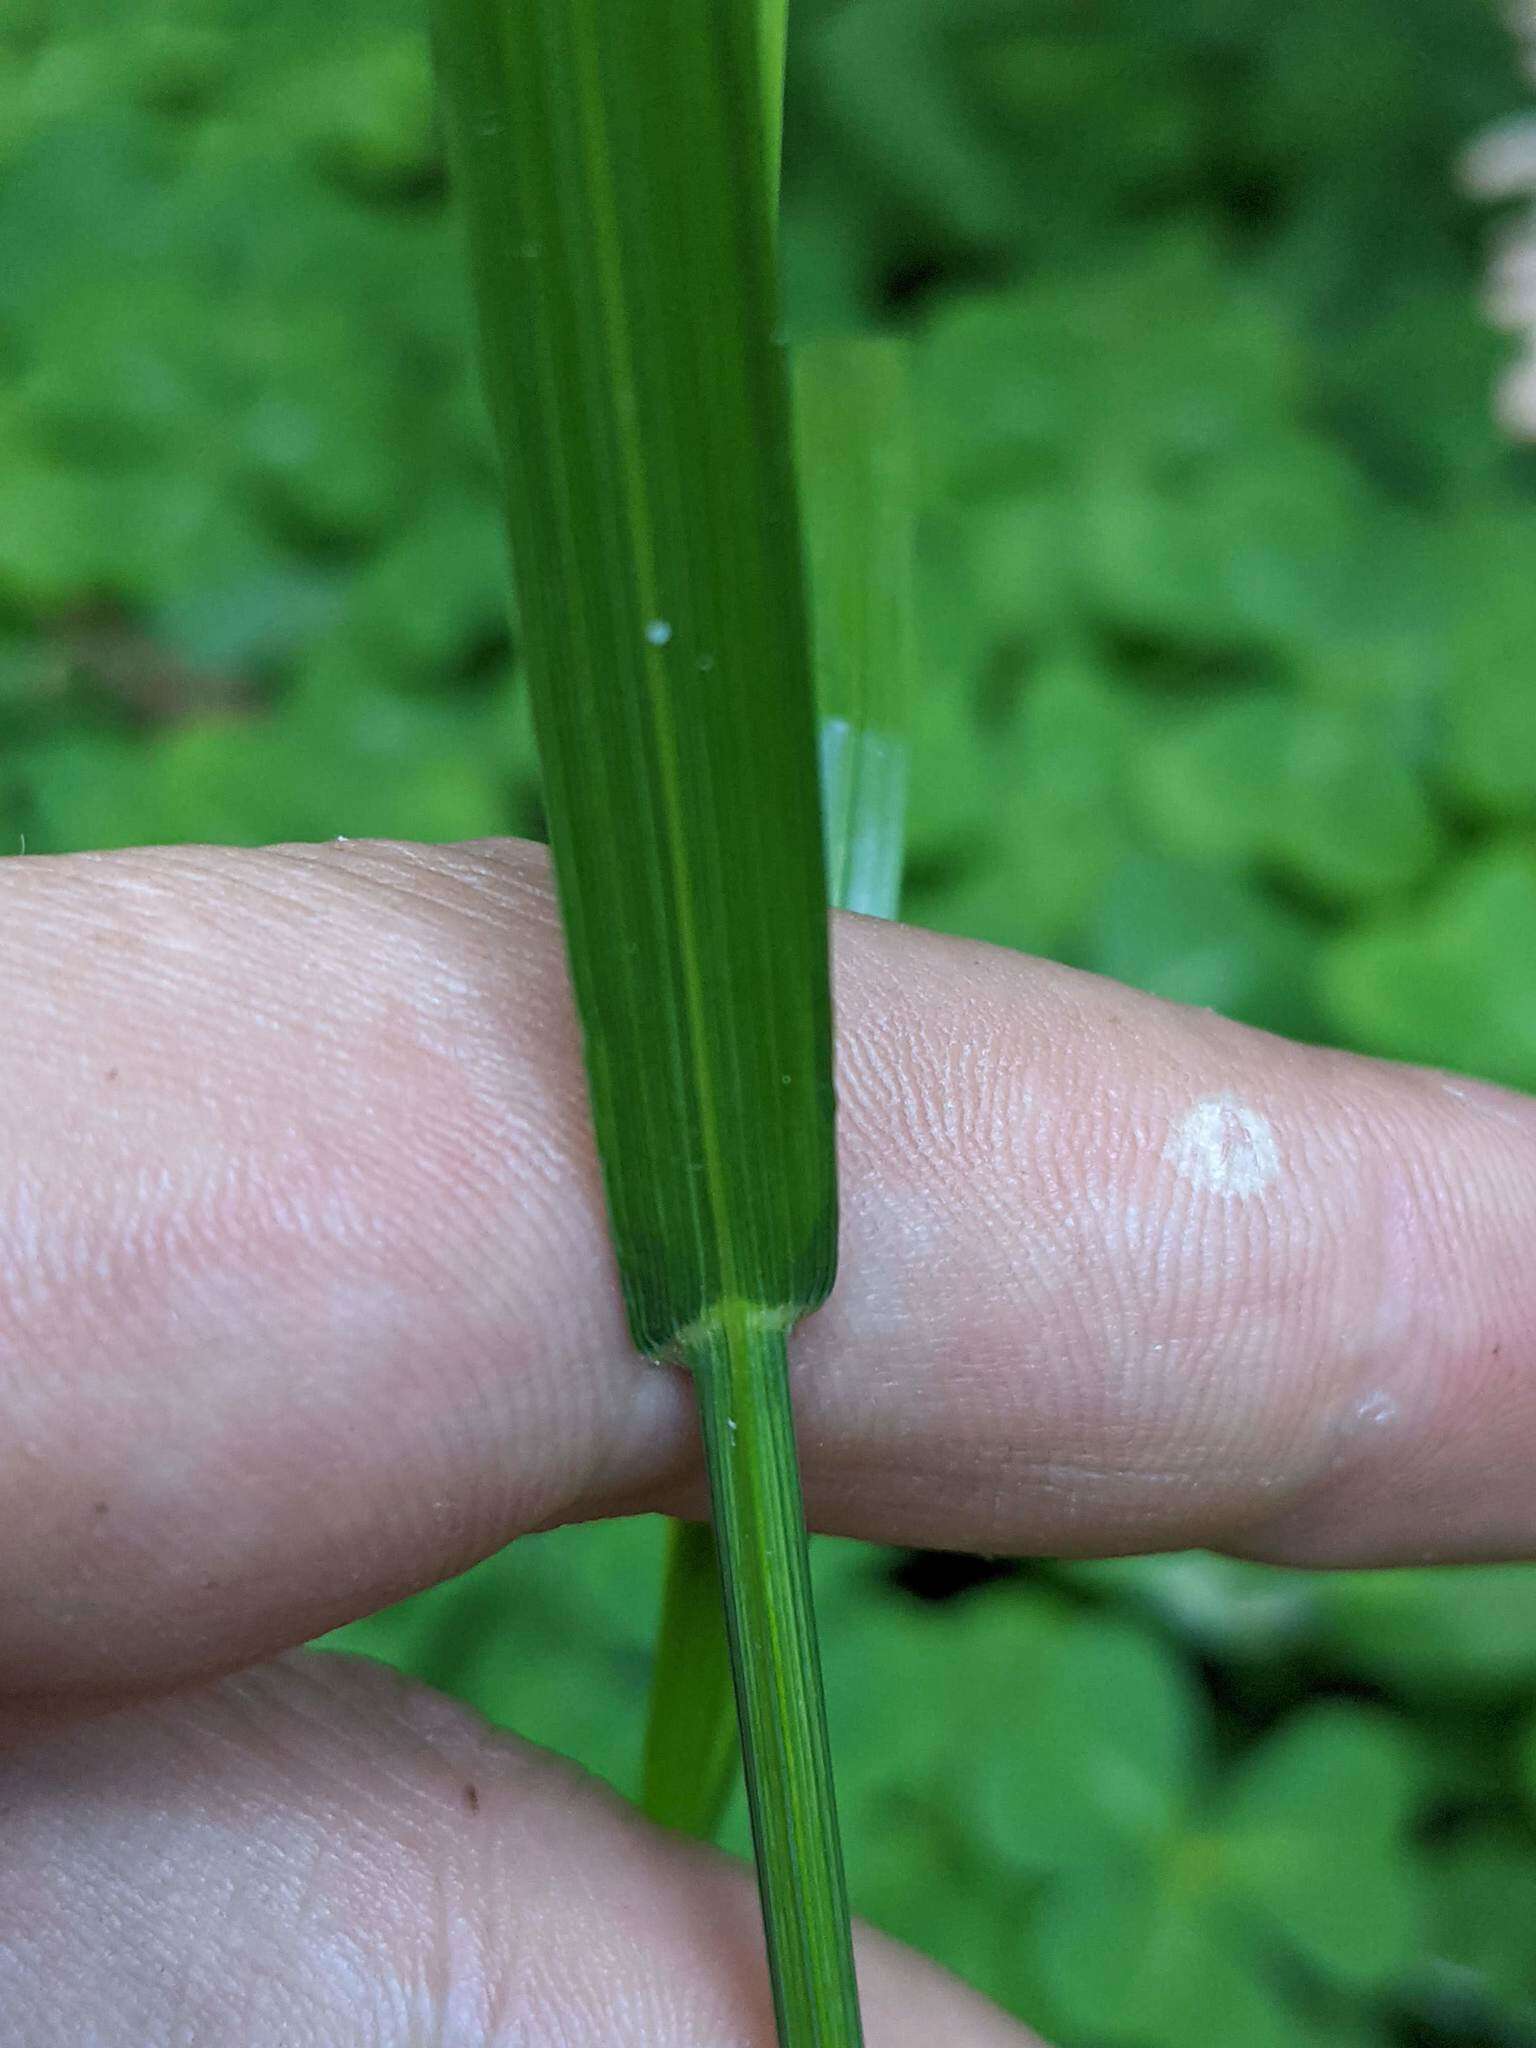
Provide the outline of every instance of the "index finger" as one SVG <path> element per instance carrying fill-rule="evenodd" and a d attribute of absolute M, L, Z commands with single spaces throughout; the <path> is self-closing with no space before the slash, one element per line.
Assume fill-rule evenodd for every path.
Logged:
<path fill-rule="evenodd" d="M 12 1696 L 157 1686 L 250 1659 L 401 1596 L 542 1523 L 702 1499 L 687 1388 L 629 1353 L 613 1280 L 554 911 L 541 853 L 506 846 L 165 852 L 6 863 L 0 885 L 9 1042 L 0 1075 L 0 1549 L 0 1663 Z M 1536 1104 L 1475 1084 L 1311 1050 L 993 949 L 845 919 L 837 939 L 845 1228 L 841 1285 L 798 1343 L 798 1407 L 811 1514 L 822 1527 L 894 1541 L 1023 1553 L 1213 1545 L 1298 1562 L 1505 1556 L 1536 1549 Z"/>

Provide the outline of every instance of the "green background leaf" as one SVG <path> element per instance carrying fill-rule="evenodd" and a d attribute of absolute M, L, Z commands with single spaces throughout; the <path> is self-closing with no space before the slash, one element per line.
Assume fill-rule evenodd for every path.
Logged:
<path fill-rule="evenodd" d="M 1234 1891 L 1317 1969 L 1352 1986 L 1366 1987 L 1404 1975 L 1418 1953 L 1421 1935 L 1419 1902 L 1404 1834 L 1416 1804 L 1413 1765 L 1400 1732 L 1388 1719 L 1340 1705 L 1315 1707 L 1297 1716 L 1249 1760 L 1228 1795 L 1221 1821 L 1222 1854 Z"/>

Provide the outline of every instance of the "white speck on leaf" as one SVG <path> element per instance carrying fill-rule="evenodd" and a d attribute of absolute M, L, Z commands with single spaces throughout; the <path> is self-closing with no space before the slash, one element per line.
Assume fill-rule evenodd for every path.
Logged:
<path fill-rule="evenodd" d="M 671 624 L 666 619 L 657 618 L 648 622 L 645 628 L 645 638 L 650 645 L 658 648 L 666 646 L 674 636 Z"/>
<path fill-rule="evenodd" d="M 710 673 L 716 666 L 716 656 L 710 652 L 705 652 L 698 657 L 697 668 L 702 673 Z"/>
<path fill-rule="evenodd" d="M 1246 1199 L 1263 1191 L 1278 1173 L 1279 1159 L 1272 1128 L 1266 1119 L 1235 1096 L 1223 1095 L 1199 1100 L 1179 1124 L 1164 1154 L 1184 1179 L 1197 1188 L 1231 1199 Z"/>

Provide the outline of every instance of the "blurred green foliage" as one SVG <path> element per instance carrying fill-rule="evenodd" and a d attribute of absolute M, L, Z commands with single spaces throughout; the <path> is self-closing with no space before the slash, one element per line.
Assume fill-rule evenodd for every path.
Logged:
<path fill-rule="evenodd" d="M 1483 226 L 1456 196 L 1453 162 L 1480 124 L 1519 103 L 1512 46 L 1481 0 L 1180 0 L 801 0 L 792 74 L 786 276 L 794 323 L 901 322 L 918 336 L 928 487 L 911 912 L 926 923 L 1059 956 L 1258 1023 L 1536 1085 L 1536 471 L 1488 422 L 1497 347 L 1474 309 Z M 487 444 L 468 374 L 463 299 L 415 1 L 11 0 L 0 41 L 0 845 L 30 852 L 148 841 L 538 831 L 537 773 L 515 673 Z M 1310 1576 L 1193 1557 L 975 1573 L 827 1543 L 819 1561 L 856 1900 L 1071 2048 L 1503 2048 L 1536 2041 L 1536 1573 L 1521 1569 Z M 633 1787 L 660 1557 L 645 1523 L 538 1536 L 462 1580 L 344 1633 Z"/>

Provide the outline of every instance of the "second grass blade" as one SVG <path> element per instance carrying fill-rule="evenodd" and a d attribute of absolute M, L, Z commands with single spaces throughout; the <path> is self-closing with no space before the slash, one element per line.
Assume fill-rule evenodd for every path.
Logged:
<path fill-rule="evenodd" d="M 794 397 L 797 456 L 812 603 L 814 663 L 820 727 L 822 798 L 830 899 L 838 908 L 893 918 L 899 906 L 904 849 L 911 703 L 916 686 L 916 455 L 908 344 L 894 335 L 821 336 L 794 350 Z"/>
<path fill-rule="evenodd" d="M 644 9 L 594 0 L 437 0 L 437 46 L 451 154 L 468 221 L 486 390 L 505 474 L 507 514 L 546 799 L 604 1180 L 631 1328 L 641 1350 L 689 1364 L 699 1384 L 780 2035 L 792 2048 L 854 2048 L 859 2028 L 787 1394 L 785 1334 L 829 1289 L 836 1251 L 825 895 L 802 567 L 784 366 L 777 346 L 758 20 L 739 0 L 664 0 Z"/>

